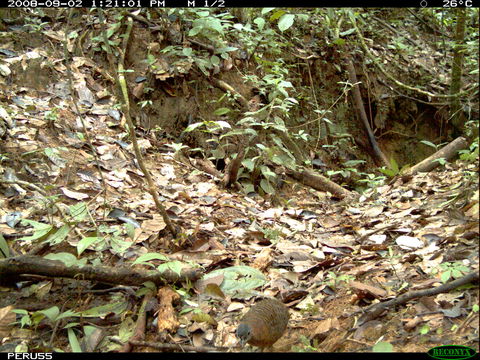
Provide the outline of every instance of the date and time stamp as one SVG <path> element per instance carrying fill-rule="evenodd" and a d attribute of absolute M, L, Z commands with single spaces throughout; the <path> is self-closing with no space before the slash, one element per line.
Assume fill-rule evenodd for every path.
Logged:
<path fill-rule="evenodd" d="M 237 0 L 228 0 L 233 3 L 227 5 L 225 0 L 174 0 L 172 4 L 172 0 L 7 0 L 7 7 L 12 8 L 33 8 L 37 7 L 54 8 L 60 7 L 77 8 L 87 7 L 94 8 L 134 8 L 149 7 L 153 8 L 170 7 L 194 7 L 217 8 L 221 8 L 229 6 L 239 6 L 234 4 Z M 428 7 L 457 8 L 464 7 L 469 8 L 478 6 L 477 0 L 418 0 L 418 6 L 423 8 Z M 301 1 L 298 5 L 301 5 Z"/>
<path fill-rule="evenodd" d="M 179 3 L 182 1 L 175 0 L 174 4 L 167 0 L 7 0 L 7 7 L 12 8 L 33 8 L 37 7 L 54 8 L 66 7 L 71 8 L 81 8 L 85 7 L 94 8 L 134 8 L 149 7 L 153 8 L 170 7 L 176 7 L 180 6 L 191 7 L 222 8 L 227 6 L 225 0 L 185 0 L 183 5 Z"/>

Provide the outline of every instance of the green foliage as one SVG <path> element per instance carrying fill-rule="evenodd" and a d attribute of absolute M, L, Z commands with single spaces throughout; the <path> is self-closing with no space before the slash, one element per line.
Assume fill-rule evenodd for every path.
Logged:
<path fill-rule="evenodd" d="M 434 160 L 431 162 L 436 162 L 443 166 L 444 165 L 448 162 L 447 161 L 445 158 L 439 158 Z"/>
<path fill-rule="evenodd" d="M 10 256 L 10 252 L 9 247 L 5 239 L 1 233 L 0 235 L 0 258 L 7 258 Z"/>
<path fill-rule="evenodd" d="M 49 110 L 45 112 L 44 117 L 47 122 L 52 123 L 56 122 L 58 118 L 58 108 L 55 107 L 51 109 L 53 110 Z"/>
<path fill-rule="evenodd" d="M 166 146 L 171 147 L 174 151 L 175 155 L 183 149 L 187 148 L 189 147 L 181 143 L 167 143 Z"/>
<path fill-rule="evenodd" d="M 33 235 L 23 237 L 17 240 L 29 242 L 38 241 L 47 242 L 52 245 L 59 244 L 66 240 L 68 235 L 74 226 L 85 220 L 89 215 L 86 203 L 82 202 L 78 202 L 68 208 L 68 213 L 66 219 L 67 223 L 58 228 L 52 225 L 34 221 L 27 219 L 22 219 L 22 224 L 26 226 L 31 225 L 34 230 Z M 97 234 L 83 238 L 77 243 L 77 252 L 79 256 L 88 248 L 94 246 L 97 250 L 101 251 L 108 248 L 115 253 L 122 254 L 129 248 L 132 242 L 123 240 L 122 235 L 125 232 L 132 234 L 129 224 L 124 224 L 120 226 L 112 226 L 100 225 L 96 230 Z"/>
<path fill-rule="evenodd" d="M 202 35 L 206 38 L 214 38 L 218 36 L 225 36 L 225 29 L 229 25 L 223 20 L 224 14 L 215 14 L 208 9 L 204 10 L 196 9 L 190 13 L 199 16 L 192 21 L 192 27 L 188 34 L 190 36 Z"/>
<path fill-rule="evenodd" d="M 221 59 L 230 59 L 229 53 L 238 50 L 236 47 L 228 46 L 227 38 L 230 37 L 237 31 L 230 20 L 233 17 L 227 12 L 219 13 L 212 9 L 201 9 L 194 8 L 190 9 L 172 9 L 167 11 L 168 15 L 177 15 L 192 25 L 187 36 L 203 38 L 207 39 L 215 44 L 215 52 L 212 56 L 206 49 L 200 49 L 184 48 L 180 46 L 168 46 L 161 51 L 172 59 L 176 57 L 180 60 L 186 58 L 188 62 L 195 64 L 204 75 L 209 76 L 211 71 L 217 69 L 220 64 Z M 149 65 L 154 66 L 157 60 L 152 57 L 147 59 Z M 172 61 L 172 65 L 176 66 L 176 61 Z M 181 62 L 180 65 L 185 64 Z"/>
<path fill-rule="evenodd" d="M 442 143 L 437 145 L 429 141 L 425 140 L 421 140 L 420 142 L 435 149 L 437 151 L 444 145 L 446 144 L 444 143 Z"/>
<path fill-rule="evenodd" d="M 390 161 L 390 168 L 383 167 L 379 169 L 379 171 L 391 178 L 399 174 L 400 172 L 400 170 L 396 161 L 394 158 L 391 158 Z"/>
<path fill-rule="evenodd" d="M 393 352 L 394 350 L 393 346 L 391 343 L 387 342 L 379 342 L 373 346 L 372 351 L 375 352 L 379 352 L 383 353 L 388 352 Z"/>
<path fill-rule="evenodd" d="M 67 267 L 74 265 L 81 266 L 83 266 L 87 264 L 87 259 L 77 259 L 73 254 L 67 253 L 61 252 L 63 253 L 51 253 L 44 256 L 45 259 L 51 260 L 55 260 L 63 262 Z"/>
<path fill-rule="evenodd" d="M 477 137 L 472 143 L 469 148 L 470 149 L 461 150 L 459 151 L 460 155 L 460 159 L 469 163 L 471 163 L 478 162 L 479 156 L 479 138 Z"/>
<path fill-rule="evenodd" d="M 80 240 L 77 245 L 77 252 L 79 256 L 89 247 L 104 240 L 105 239 L 103 237 L 93 236 L 90 237 L 85 237 Z"/>
<path fill-rule="evenodd" d="M 66 239 L 71 229 L 70 225 L 64 224 L 59 228 L 54 231 L 46 240 L 50 245 L 54 245 L 58 244 L 62 242 Z"/>
<path fill-rule="evenodd" d="M 166 255 L 159 253 L 148 253 L 143 255 L 142 255 L 135 260 L 132 265 L 140 264 L 152 267 L 156 267 L 159 272 L 164 272 L 168 270 L 172 271 L 180 276 L 182 270 L 187 264 L 183 262 L 177 260 L 171 261 Z M 157 266 L 149 262 L 154 261 L 155 260 L 159 260 L 163 262 L 163 263 Z"/>
<path fill-rule="evenodd" d="M 148 106 L 150 106 L 151 107 L 153 103 L 152 100 L 143 100 L 145 101 L 141 101 L 138 103 L 142 109 Z M 153 90 L 152 88 L 151 90 Z"/>
<path fill-rule="evenodd" d="M 82 347 L 81 349 L 80 343 L 76 335 L 75 334 L 74 330 L 69 328 L 67 331 L 69 342 L 72 352 L 78 352 L 76 353 L 82 352 Z"/>
<path fill-rule="evenodd" d="M 400 169 L 397 162 L 396 162 L 394 158 L 390 158 L 390 166 L 389 168 L 383 167 L 379 169 L 378 170 L 385 175 L 390 178 L 394 177 L 405 172 L 405 170 L 409 168 L 411 166 L 408 164 L 405 165 Z"/>
<path fill-rule="evenodd" d="M 84 310 L 80 311 L 77 316 L 86 317 L 104 317 L 110 314 L 120 314 L 124 312 L 128 307 L 128 303 L 123 299 L 120 301 L 112 302 L 107 304 L 94 307 Z"/>
<path fill-rule="evenodd" d="M 30 242 L 36 240 L 43 239 L 52 231 L 53 227 L 52 225 L 42 223 L 31 220 L 25 219 L 21 220 L 22 225 L 29 225 L 33 227 L 34 231 L 33 235 L 19 238 L 18 241 L 25 241 Z"/>
<path fill-rule="evenodd" d="M 123 234 L 125 231 L 125 225 L 114 226 L 100 225 L 97 230 L 97 237 L 99 238 L 99 242 L 95 243 L 97 251 L 102 251 L 108 249 L 113 253 L 118 255 L 124 254 L 127 249 L 132 245 L 131 241 L 127 241 L 123 240 Z"/>
<path fill-rule="evenodd" d="M 247 266 L 235 266 L 231 267 L 215 270 L 205 275 L 202 280 L 205 280 L 220 275 L 224 276 L 223 282 L 221 283 L 220 287 L 224 294 L 229 295 L 235 298 L 248 298 L 256 294 L 254 290 L 255 289 L 262 286 L 267 282 L 265 276 L 257 269 Z"/>
<path fill-rule="evenodd" d="M 19 323 L 22 328 L 26 326 L 30 327 L 31 326 L 37 327 L 43 319 L 48 319 L 52 328 L 56 321 L 68 318 L 73 317 L 79 316 L 79 313 L 69 310 L 61 313 L 57 306 L 53 306 L 53 307 L 43 310 L 36 311 L 32 313 L 22 309 L 15 309 L 11 311 L 21 316 Z"/>
<path fill-rule="evenodd" d="M 291 14 L 286 14 L 282 15 L 278 22 L 278 28 L 283 32 L 290 28 L 293 24 L 295 19 L 295 15 Z"/>
<path fill-rule="evenodd" d="M 327 275 L 327 284 L 333 289 L 337 289 L 345 283 L 346 284 L 355 279 L 354 276 L 345 274 L 338 275 L 331 271 L 329 271 Z"/>
<path fill-rule="evenodd" d="M 222 130 L 227 128 L 231 128 L 231 125 L 225 121 L 201 121 L 203 122 L 199 122 L 191 124 L 183 131 L 186 133 L 191 132 L 196 129 L 207 133 L 214 133 L 219 130 Z M 206 129 L 201 129 L 204 128 Z"/>
<path fill-rule="evenodd" d="M 270 169 L 269 164 L 280 165 L 290 169 L 296 169 L 296 163 L 295 157 L 277 134 L 283 134 L 288 137 L 288 131 L 283 120 L 279 117 L 275 115 L 271 121 L 267 119 L 261 120 L 260 110 L 255 117 L 253 112 L 248 114 L 236 124 L 243 127 L 228 132 L 220 136 L 220 140 L 234 136 L 244 136 L 251 140 L 260 137 L 265 137 L 265 143 L 269 142 L 271 146 L 267 146 L 262 143 L 258 143 L 253 147 L 247 147 L 245 157 L 242 162 L 243 168 L 239 174 L 239 178 L 242 179 L 247 193 L 254 189 L 249 180 L 260 176 L 258 188 L 264 193 L 271 194 L 275 193 L 278 180 L 277 174 Z"/>
<path fill-rule="evenodd" d="M 25 20 L 25 28 L 29 30 L 29 32 L 34 33 L 42 33 L 46 28 L 49 24 L 48 22 L 42 22 L 41 17 L 32 17 L 26 16 L 24 22 Z M 43 9 L 41 13 L 45 13 L 43 11 Z"/>
<path fill-rule="evenodd" d="M 319 306 L 312 303 L 308 303 L 304 309 L 300 309 L 300 313 L 303 314 L 307 314 L 310 316 L 315 316 L 319 314 L 320 313 L 320 309 Z"/>
<path fill-rule="evenodd" d="M 44 149 L 44 153 L 52 163 L 59 167 L 64 168 L 66 165 L 66 160 L 61 157 L 60 154 L 61 151 L 67 152 L 69 150 L 68 149 L 64 147 L 52 148 L 48 147 Z"/>
<path fill-rule="evenodd" d="M 19 315 L 20 315 L 20 320 L 16 322 L 19 323 L 20 327 L 22 328 L 26 326 L 29 327 L 32 325 L 32 319 L 30 316 L 28 311 L 23 309 L 14 309 L 11 311 Z"/>
<path fill-rule="evenodd" d="M 279 229 L 275 228 L 260 228 L 259 230 L 264 234 L 265 238 L 269 240 L 273 243 L 274 243 L 278 242 L 279 238 L 284 236 L 283 232 Z"/>
<path fill-rule="evenodd" d="M 441 282 L 445 283 L 452 279 L 456 279 L 461 277 L 470 271 L 470 268 L 464 265 L 460 262 L 446 262 L 439 265 L 439 269 L 434 269 L 433 273 L 441 272 Z"/>
<path fill-rule="evenodd" d="M 149 293 L 154 294 L 157 292 L 157 288 L 155 284 L 154 283 L 149 281 L 150 282 L 146 282 L 143 284 L 144 286 L 137 290 L 136 293 L 135 293 L 137 297 L 140 297 L 145 295 Z"/>
<path fill-rule="evenodd" d="M 424 325 L 420 327 L 419 332 L 421 335 L 425 335 L 429 333 L 430 332 L 430 328 L 429 325 L 425 324 Z"/>
<path fill-rule="evenodd" d="M 340 175 L 344 178 L 346 179 L 351 178 L 354 174 L 357 175 L 359 174 L 359 170 L 354 166 L 357 166 L 365 163 L 365 161 L 363 160 L 348 160 L 350 161 L 346 161 L 343 165 L 343 168 L 340 170 L 328 170 L 327 172 L 327 176 L 331 177 L 335 175 Z"/>
<path fill-rule="evenodd" d="M 88 208 L 86 203 L 84 202 L 79 202 L 70 206 L 69 205 L 68 211 L 71 217 L 71 221 L 74 223 L 78 223 L 84 220 L 89 214 Z"/>
<path fill-rule="evenodd" d="M 381 186 L 385 184 L 386 176 L 372 174 L 370 173 L 364 173 L 362 172 L 358 174 L 364 177 L 356 181 L 360 184 L 366 184 L 368 189 L 369 188 L 375 188 L 379 186 Z M 357 191 L 362 192 L 367 189 L 361 188 L 357 188 Z"/>
<path fill-rule="evenodd" d="M 311 340 L 302 334 L 299 339 L 302 345 L 298 346 L 296 345 L 292 347 L 292 351 L 295 352 L 319 352 L 319 347 L 318 340 L 316 339 Z"/>
<path fill-rule="evenodd" d="M 276 174 L 269 169 L 272 164 L 284 166 L 291 169 L 296 168 L 296 160 L 289 145 L 283 142 L 287 136 L 306 142 L 310 136 L 303 130 L 297 133 L 290 133 L 286 127 L 283 119 L 288 119 L 293 107 L 298 106 L 298 101 L 290 94 L 295 92 L 293 85 L 288 79 L 290 67 L 281 56 L 283 48 L 288 45 L 288 40 L 280 34 L 290 30 L 294 24 L 305 22 L 310 17 L 300 11 L 294 14 L 284 9 L 269 8 L 244 10 L 252 20 L 242 24 L 233 22 L 234 17 L 228 12 L 220 12 L 213 9 L 193 9 L 167 9 L 167 15 L 176 15 L 192 25 L 187 36 L 204 38 L 214 44 L 215 54 L 197 47 L 187 48 L 171 44 L 160 51 L 168 57 L 168 62 L 173 66 L 179 61 L 178 69 L 185 67 L 185 61 L 192 63 L 207 76 L 225 60 L 230 59 L 230 53 L 239 49 L 228 44 L 228 40 L 240 43 L 250 58 L 257 62 L 262 75 L 245 75 L 245 81 L 251 82 L 254 87 L 258 89 L 260 94 L 268 98 L 268 104 L 255 112 L 249 113 L 236 124 L 239 128 L 232 129 L 226 121 L 201 121 L 189 125 L 183 132 L 200 131 L 216 135 L 226 129 L 231 130 L 226 134 L 221 135 L 219 140 L 213 137 L 208 141 L 218 143 L 211 149 L 206 150 L 206 155 L 215 159 L 224 159 L 227 153 L 225 141 L 229 141 L 231 137 L 245 136 L 250 140 L 256 139 L 257 145 L 246 149 L 246 153 L 239 176 L 247 192 L 253 188 L 264 194 L 272 194 L 276 191 L 278 179 Z M 214 115 L 219 116 L 229 115 L 235 100 L 231 94 L 227 94 L 228 105 L 223 105 L 214 110 Z M 166 71 L 152 54 L 148 54 L 146 62 L 152 72 L 160 74 Z M 271 55 L 277 59 L 272 62 Z"/>
<path fill-rule="evenodd" d="M 227 114 L 231 111 L 229 108 L 218 108 L 220 109 L 216 109 L 213 114 L 219 116 Z M 229 128 L 231 128 L 230 125 Z"/>

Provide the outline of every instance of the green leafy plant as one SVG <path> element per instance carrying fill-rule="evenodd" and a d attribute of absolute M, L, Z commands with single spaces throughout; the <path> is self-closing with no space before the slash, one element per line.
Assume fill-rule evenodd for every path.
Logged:
<path fill-rule="evenodd" d="M 205 121 L 198 122 L 188 125 L 186 129 L 183 131 L 186 133 L 191 132 L 195 130 L 198 130 L 203 131 L 209 133 L 213 133 L 219 130 L 228 129 L 232 128 L 231 127 L 231 126 L 228 122 L 224 121 L 213 121 L 203 120 Z"/>
<path fill-rule="evenodd" d="M 238 50 L 237 47 L 228 46 L 226 40 L 229 35 L 236 32 L 231 21 L 232 15 L 228 12 L 224 12 L 218 13 L 211 9 L 195 9 L 173 9 L 168 11 L 168 15 L 177 15 L 192 25 L 188 32 L 188 36 L 193 37 L 202 37 L 207 39 L 215 44 L 214 55 L 205 50 L 195 50 L 191 48 L 185 48 L 178 46 L 169 46 L 161 51 L 171 57 L 178 57 L 180 66 L 184 65 L 184 60 L 186 56 L 188 62 L 195 64 L 200 71 L 208 77 L 211 70 L 218 68 L 222 59 L 230 59 L 229 53 Z M 173 66 L 177 65 L 177 61 L 172 61 Z M 151 65 L 157 61 L 150 60 Z"/>
<path fill-rule="evenodd" d="M 40 18 L 27 17 L 25 20 L 25 27 L 32 33 L 41 33 L 45 30 L 46 26 L 50 23 L 46 22 L 42 22 Z"/>
<path fill-rule="evenodd" d="M 421 140 L 420 142 L 426 145 L 435 149 L 436 151 L 444 145 L 446 144 L 444 143 L 442 143 L 437 145 L 429 141 L 425 140 Z"/>
<path fill-rule="evenodd" d="M 170 270 L 180 275 L 182 268 L 186 266 L 187 264 L 183 262 L 176 260 L 170 260 L 166 255 L 159 253 L 149 253 L 142 255 L 135 260 L 132 264 L 133 265 L 139 264 L 146 265 L 151 267 L 155 267 L 159 272 L 165 272 L 166 270 Z M 159 261 L 164 262 L 159 265 L 154 265 L 156 264 L 150 263 L 153 261 Z"/>
<path fill-rule="evenodd" d="M 237 125 L 243 127 L 230 131 L 225 134 L 220 136 L 220 140 L 234 136 L 244 136 L 248 138 L 251 143 L 253 139 L 264 138 L 264 143 L 256 143 L 254 147 L 246 147 L 245 152 L 245 157 L 242 163 L 243 167 L 239 173 L 239 178 L 248 192 L 254 191 L 255 186 L 252 181 L 256 182 L 260 190 L 268 194 L 274 194 L 277 186 L 278 178 L 277 174 L 270 169 L 270 164 L 280 165 L 290 169 L 296 169 L 296 158 L 284 142 L 288 136 L 288 131 L 281 117 L 275 116 L 269 121 L 264 117 L 256 112 L 256 116 L 249 116 L 255 113 L 247 113 L 247 116 L 239 121 Z M 269 145 L 265 145 L 268 141 Z"/>
<path fill-rule="evenodd" d="M 47 224 L 27 219 L 24 219 L 21 221 L 22 225 L 28 226 L 29 225 L 33 227 L 34 232 L 32 235 L 28 236 L 21 237 L 18 241 L 22 241 L 29 242 L 37 240 L 42 240 L 46 238 L 52 231 L 55 227 L 52 225 Z"/>
<path fill-rule="evenodd" d="M 79 202 L 70 206 L 65 214 L 65 223 L 59 227 L 54 225 L 35 221 L 27 219 L 22 219 L 22 225 L 33 227 L 33 235 L 22 237 L 18 241 L 32 242 L 36 241 L 47 242 L 51 245 L 55 245 L 59 244 L 65 240 L 72 229 L 77 225 L 86 219 L 89 215 L 89 211 L 85 202 Z M 79 256 L 88 248 L 95 248 L 98 252 L 108 248 L 115 253 L 122 254 L 131 246 L 131 242 L 123 239 L 126 232 L 132 239 L 134 231 L 131 224 L 127 223 L 117 226 L 100 225 L 94 230 L 95 234 L 81 239 L 77 244 L 77 252 Z"/>
<path fill-rule="evenodd" d="M 153 282 L 149 281 L 144 283 L 143 282 L 143 287 L 142 287 L 136 291 L 136 296 L 140 297 L 145 295 L 148 293 L 154 294 L 157 293 L 157 288 L 155 284 Z"/>
<path fill-rule="evenodd" d="M 319 347 L 318 340 L 316 339 L 311 340 L 302 334 L 299 339 L 302 345 L 303 346 L 300 346 L 296 345 L 292 347 L 292 351 L 295 352 L 317 352 L 319 351 Z"/>
<path fill-rule="evenodd" d="M 420 327 L 419 332 L 421 335 L 425 335 L 429 333 L 430 332 L 430 328 L 429 325 L 425 324 Z"/>
<path fill-rule="evenodd" d="M 120 44 L 123 38 L 119 37 L 114 38 L 116 37 L 112 36 L 118 32 L 122 25 L 123 21 L 124 15 L 121 13 L 115 16 L 115 22 L 109 24 L 104 37 L 103 31 L 100 35 L 90 38 L 93 45 L 93 50 L 98 52 L 102 51 L 108 54 L 108 48 L 105 42 L 105 37 L 108 43 L 109 47 L 113 52 L 114 57 L 119 55 L 117 48 Z"/>
<path fill-rule="evenodd" d="M 408 288 L 409 284 L 408 282 L 404 281 L 400 281 L 401 277 L 397 275 L 396 268 L 398 268 L 394 265 L 398 264 L 402 256 L 398 253 L 395 252 L 393 247 L 389 245 L 387 253 L 383 252 L 382 252 L 387 260 L 390 266 L 392 271 L 396 276 L 399 281 L 397 286 L 395 290 L 398 292 L 402 291 L 403 289 Z"/>
<path fill-rule="evenodd" d="M 276 243 L 279 239 L 280 237 L 284 236 L 283 231 L 282 233 L 281 229 L 273 228 L 260 228 L 260 231 L 264 234 L 265 238 L 269 240 L 273 243 Z"/>
<path fill-rule="evenodd" d="M 393 352 L 394 350 L 393 346 L 391 343 L 387 342 L 379 342 L 375 344 L 372 349 L 373 352 L 383 352 L 381 353 L 388 352 Z"/>
<path fill-rule="evenodd" d="M 459 151 L 461 160 L 471 163 L 473 162 L 477 162 L 479 158 L 479 138 L 477 137 L 472 143 L 468 149 L 461 150 Z"/>
<path fill-rule="evenodd" d="M 326 280 L 328 285 L 333 289 L 337 289 L 341 286 L 355 279 L 353 275 L 344 274 L 338 275 L 331 271 L 329 271 L 327 275 L 327 279 Z"/>
<path fill-rule="evenodd" d="M 79 314 L 73 311 L 69 310 L 61 313 L 57 306 L 53 306 L 53 307 L 43 310 L 36 311 L 31 313 L 23 309 L 15 309 L 11 311 L 21 316 L 19 323 L 22 328 L 26 326 L 32 326 L 37 327 L 43 319 L 48 319 L 52 327 L 57 321 L 71 317 L 79 316 Z"/>
<path fill-rule="evenodd" d="M 1 233 L 0 235 L 0 258 L 8 258 L 10 255 L 10 250 L 8 245 L 5 239 Z"/>
<path fill-rule="evenodd" d="M 249 298 L 256 293 L 255 289 L 265 285 L 267 280 L 263 274 L 257 269 L 247 266 L 235 266 L 231 267 L 214 270 L 206 275 L 201 279 L 204 280 L 221 275 L 225 277 L 220 285 L 220 288 L 224 294 L 237 298 Z"/>
<path fill-rule="evenodd" d="M 377 175 L 369 173 L 360 173 L 360 175 L 364 177 L 356 181 L 361 184 L 363 183 L 367 185 L 367 188 L 371 188 L 373 189 L 383 185 L 385 183 L 386 177 L 386 176 L 381 175 Z M 359 190 L 361 193 L 363 189 L 360 188 Z"/>
<path fill-rule="evenodd" d="M 51 109 L 53 110 L 49 110 L 45 112 L 44 116 L 46 121 L 50 124 L 52 124 L 56 122 L 58 118 L 58 109 L 55 107 Z"/>
<path fill-rule="evenodd" d="M 143 100 L 145 101 L 141 101 L 137 104 L 139 104 L 141 108 L 144 108 L 148 106 L 152 106 L 153 103 L 152 100 Z M 151 90 L 153 90 L 152 88 Z"/>
<path fill-rule="evenodd" d="M 464 265 L 460 262 L 446 262 L 439 265 L 439 269 L 434 269 L 433 273 L 442 272 L 440 277 L 442 282 L 445 283 L 452 279 L 456 279 L 462 277 L 466 273 L 470 272 L 470 268 Z"/>
<path fill-rule="evenodd" d="M 390 160 L 390 166 L 389 168 L 383 167 L 379 169 L 380 172 L 384 174 L 390 178 L 394 177 L 405 172 L 405 170 L 409 168 L 411 166 L 408 164 L 405 165 L 400 169 L 398 164 L 393 157 Z"/>
<path fill-rule="evenodd" d="M 345 178 L 348 178 L 352 176 L 352 174 L 358 174 L 359 172 L 357 168 L 354 167 L 358 165 L 366 162 L 363 160 L 348 160 L 350 161 L 346 161 L 343 165 L 343 168 L 340 170 L 333 170 L 327 171 L 327 175 L 331 177 L 331 176 L 339 174 L 340 175 Z"/>
<path fill-rule="evenodd" d="M 174 150 L 175 155 L 183 149 L 187 148 L 189 147 L 181 143 L 169 143 L 164 145 L 170 147 Z"/>

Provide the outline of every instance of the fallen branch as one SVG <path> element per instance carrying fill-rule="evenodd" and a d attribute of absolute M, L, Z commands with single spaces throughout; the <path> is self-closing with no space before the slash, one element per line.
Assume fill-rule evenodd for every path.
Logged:
<path fill-rule="evenodd" d="M 404 304 L 413 299 L 435 295 L 448 292 L 460 286 L 479 280 L 479 272 L 474 272 L 463 277 L 437 287 L 429 289 L 408 292 L 391 300 L 375 304 L 365 309 L 363 314 L 356 325 L 360 326 L 365 323 L 376 318 L 389 308 Z"/>
<path fill-rule="evenodd" d="M 86 265 L 82 266 L 76 265 L 66 266 L 63 262 L 56 260 L 49 260 L 38 256 L 20 255 L 22 256 L 13 257 L 0 260 L 0 283 L 7 281 L 22 274 L 31 274 L 52 277 L 79 278 L 83 280 L 90 280 L 113 284 L 134 285 L 138 286 L 148 281 L 150 281 L 158 285 L 169 284 L 185 281 L 196 281 L 201 275 L 201 271 L 190 269 L 183 271 L 180 275 L 169 270 L 164 272 L 135 270 L 128 267 L 118 267 L 96 266 Z"/>
<path fill-rule="evenodd" d="M 438 159 L 443 158 L 448 160 L 456 156 L 458 151 L 467 147 L 469 145 L 464 137 L 459 137 L 454 140 L 430 156 L 408 170 L 405 175 L 412 175 L 418 172 L 428 172 L 430 171 L 439 165 Z"/>
<path fill-rule="evenodd" d="M 129 343 L 135 346 L 140 346 L 153 348 L 159 350 L 164 350 L 171 351 L 178 350 L 184 352 L 224 352 L 234 348 L 226 347 L 217 347 L 199 346 L 199 347 L 188 345 L 176 344 L 158 343 L 154 342 L 138 341 L 129 341 Z M 122 344 L 120 341 L 113 338 L 109 339 L 113 342 Z"/>
<path fill-rule="evenodd" d="M 147 293 L 144 298 L 141 306 L 139 310 L 138 316 L 134 332 L 130 340 L 133 341 L 139 341 L 144 340 L 147 321 L 147 309 L 149 301 L 153 298 L 151 293 Z M 133 347 L 133 346 L 130 342 L 126 342 L 123 346 L 119 352 L 131 352 Z"/>
<path fill-rule="evenodd" d="M 194 159 L 193 161 L 193 165 L 198 169 L 211 175 L 219 179 L 223 178 L 222 177 L 222 173 L 218 170 L 216 169 L 214 165 L 210 160 L 206 159 Z"/>
<path fill-rule="evenodd" d="M 207 51 L 212 55 L 216 54 L 215 53 L 215 47 L 211 45 L 208 45 L 191 38 L 187 38 L 187 41 L 191 42 L 192 44 L 196 45 L 201 48 Z"/>
<path fill-rule="evenodd" d="M 301 172 L 296 171 L 287 169 L 286 174 L 292 177 L 297 180 L 303 184 L 311 187 L 317 190 L 324 191 L 328 191 L 333 194 L 341 198 L 349 197 L 353 197 L 353 193 L 345 189 L 321 175 L 312 173 L 306 170 Z"/>
<path fill-rule="evenodd" d="M 222 180 L 222 185 L 226 188 L 227 188 L 236 183 L 239 169 L 244 158 L 245 154 L 245 150 L 246 149 L 242 148 L 237 155 L 235 159 L 230 162 L 225 171 L 225 174 Z"/>
<path fill-rule="evenodd" d="M 247 111 L 248 109 L 248 101 L 236 90 L 231 86 L 225 82 L 221 80 L 219 80 L 215 78 L 210 78 L 212 79 L 209 79 L 212 84 L 218 88 L 226 92 L 231 92 L 234 97 L 235 100 L 240 104 L 243 109 L 243 111 Z"/>

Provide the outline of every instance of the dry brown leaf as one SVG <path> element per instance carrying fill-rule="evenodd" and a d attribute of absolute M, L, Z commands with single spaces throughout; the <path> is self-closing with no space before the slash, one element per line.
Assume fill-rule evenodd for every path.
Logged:
<path fill-rule="evenodd" d="M 384 297 L 387 296 L 387 291 L 383 290 L 384 289 L 379 288 L 356 281 L 351 281 L 349 284 L 357 294 L 361 294 L 370 295 L 374 297 L 379 299 Z"/>
<path fill-rule="evenodd" d="M 83 200 L 90 197 L 89 196 L 89 195 L 83 193 L 72 191 L 64 187 L 62 187 L 61 190 L 64 194 L 66 196 L 73 199 L 78 200 Z"/>
<path fill-rule="evenodd" d="M 340 324 L 337 318 L 329 318 L 319 322 L 319 324 L 315 329 L 313 332 L 313 336 L 318 339 L 323 339 L 327 337 L 327 336 L 333 329 L 338 330 L 340 329 Z"/>
<path fill-rule="evenodd" d="M 273 250 L 270 248 L 265 248 L 260 251 L 260 252 L 256 257 L 251 266 L 254 268 L 256 268 L 261 271 L 265 270 L 272 264 L 273 260 L 273 255 L 272 257 Z"/>
<path fill-rule="evenodd" d="M 213 298 L 224 299 L 225 299 L 225 296 L 223 292 L 217 284 L 209 283 L 211 284 L 207 284 L 203 293 L 206 295 L 208 295 Z"/>
<path fill-rule="evenodd" d="M 4 307 L 0 309 L 0 338 L 4 338 L 8 337 L 13 326 L 12 324 L 15 322 L 16 318 L 16 314 L 11 311 L 15 308 L 11 304 L 10 306 Z"/>

